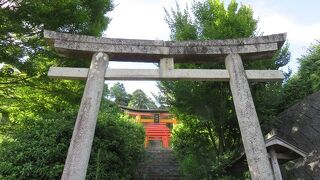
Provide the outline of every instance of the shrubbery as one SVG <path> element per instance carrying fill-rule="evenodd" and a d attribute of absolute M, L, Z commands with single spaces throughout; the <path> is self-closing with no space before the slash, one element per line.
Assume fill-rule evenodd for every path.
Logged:
<path fill-rule="evenodd" d="M 5 135 L 3 141 L 0 145 L 0 179 L 59 179 L 61 176 L 74 124 L 75 113 L 70 114 L 64 114 L 56 115 L 56 119 L 45 118 L 33 119 L 24 119 L 18 124 L 7 125 L 6 128 L 2 127 L 1 133 Z M 125 117 L 121 117 L 117 108 L 109 104 L 109 111 L 104 110 L 100 115 L 97 125 L 89 166 L 87 174 L 87 179 L 105 179 L 108 177 L 115 179 L 126 179 L 130 177 L 143 151 L 144 133 L 143 127 L 135 123 L 131 122 Z M 9 134 L 4 134 L 5 129 Z"/>

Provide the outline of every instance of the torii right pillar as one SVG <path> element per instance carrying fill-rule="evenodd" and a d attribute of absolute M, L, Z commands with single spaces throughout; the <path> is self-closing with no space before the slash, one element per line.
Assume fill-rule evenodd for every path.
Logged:
<path fill-rule="evenodd" d="M 239 54 L 229 54 L 225 60 L 226 68 L 228 69 L 230 77 L 230 86 L 233 98 L 236 113 L 240 129 L 242 139 L 247 160 L 249 169 L 251 173 L 251 178 L 254 180 L 270 180 L 274 179 L 272 169 L 269 160 L 263 136 L 254 104 L 250 90 L 249 85 L 243 65 L 241 58 Z"/>

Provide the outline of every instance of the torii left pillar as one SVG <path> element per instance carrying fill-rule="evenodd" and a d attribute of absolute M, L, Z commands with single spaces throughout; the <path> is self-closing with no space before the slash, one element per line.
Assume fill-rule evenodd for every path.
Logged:
<path fill-rule="evenodd" d="M 94 53 L 92 59 L 89 71 L 87 78 L 86 84 L 80 107 L 73 132 L 72 138 L 70 144 L 61 180 L 84 180 L 85 178 L 89 160 L 96 125 L 104 84 L 104 78 L 107 67 L 108 66 L 109 58 L 107 54 L 101 52 L 97 53 Z"/>

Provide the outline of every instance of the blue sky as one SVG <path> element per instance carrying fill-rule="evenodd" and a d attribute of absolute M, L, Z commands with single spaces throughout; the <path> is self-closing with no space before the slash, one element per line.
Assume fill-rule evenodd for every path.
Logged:
<path fill-rule="evenodd" d="M 266 35 L 277 33 L 288 32 L 288 41 L 290 45 L 290 50 L 292 54 L 292 61 L 288 66 L 296 72 L 298 65 L 296 59 L 305 53 L 310 44 L 315 42 L 316 39 L 320 39 L 320 13 L 319 9 L 320 5 L 320 0 L 238 0 L 237 2 L 248 5 L 253 9 L 255 18 L 259 20 L 258 28 L 260 32 Z M 168 9 L 175 6 L 175 0 L 113 0 L 116 5 L 114 12 L 107 14 L 113 18 L 104 36 L 108 37 L 119 38 L 148 39 L 169 40 L 169 35 L 170 31 L 164 20 L 164 7 Z M 149 96 L 151 92 L 158 92 L 154 81 L 146 81 L 140 82 L 130 81 L 122 81 L 127 89 L 130 93 L 139 88 L 145 91 Z M 142 64 L 110 63 L 110 68 L 156 68 L 153 64 L 141 65 Z M 192 1 L 188 0 L 176 0 L 183 8 L 185 3 L 190 5 Z M 111 85 L 115 82 L 106 82 Z M 226 5 L 230 0 L 226 1 Z"/>
<path fill-rule="evenodd" d="M 276 12 L 290 19 L 294 19 L 295 22 L 302 25 L 307 25 L 314 24 L 318 21 L 319 23 L 319 18 L 320 12 L 319 14 L 320 1 L 316 0 L 303 0 L 305 1 L 299 0 L 246 0 L 244 1 L 240 1 L 249 4 L 250 4 L 254 6 L 254 8 L 260 6 L 259 8 L 262 8 L 267 10 L 269 9 L 274 12 Z"/>

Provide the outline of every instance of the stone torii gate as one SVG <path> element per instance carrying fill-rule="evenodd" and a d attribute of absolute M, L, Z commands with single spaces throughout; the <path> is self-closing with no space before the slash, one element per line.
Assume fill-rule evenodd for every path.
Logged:
<path fill-rule="evenodd" d="M 62 176 L 62 179 L 85 179 L 96 123 L 98 113 L 103 89 L 104 80 L 189 80 L 212 81 L 229 81 L 247 160 L 252 179 L 257 180 L 265 180 L 274 179 L 273 171 L 270 164 L 267 153 L 263 136 L 249 87 L 248 81 L 280 81 L 284 78 L 282 72 L 275 70 L 244 70 L 242 60 L 254 60 L 271 58 L 277 50 L 281 48 L 286 39 L 286 34 L 279 34 L 250 38 L 222 40 L 200 41 L 185 41 L 177 42 L 171 41 L 149 40 L 119 39 L 95 37 L 89 36 L 68 34 L 44 30 L 44 37 L 48 40 L 58 53 L 64 56 L 85 58 L 92 59 L 90 68 L 81 68 L 51 67 L 48 73 L 49 77 L 65 79 L 79 79 L 86 80 L 86 84 L 66 160 Z M 148 62 L 160 63 L 160 69 L 107 69 L 109 60 L 115 61 Z M 200 63 L 225 62 L 226 69 L 174 69 L 174 61 L 177 63 Z"/>

